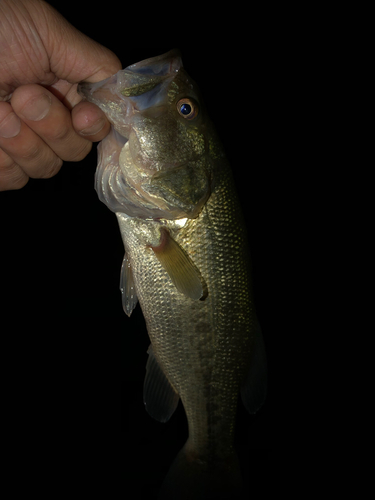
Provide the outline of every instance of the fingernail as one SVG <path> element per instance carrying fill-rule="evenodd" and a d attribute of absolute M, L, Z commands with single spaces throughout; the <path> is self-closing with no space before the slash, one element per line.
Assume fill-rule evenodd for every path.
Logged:
<path fill-rule="evenodd" d="M 83 135 L 95 135 L 101 131 L 104 128 L 106 121 L 105 119 L 100 119 L 99 121 L 95 122 L 95 124 L 80 131 L 80 134 Z"/>
<path fill-rule="evenodd" d="M 21 110 L 21 115 L 27 119 L 33 121 L 39 121 L 45 117 L 48 113 L 52 103 L 50 96 L 45 94 L 29 100 Z"/>
<path fill-rule="evenodd" d="M 7 116 L 0 124 L 0 136 L 4 138 L 12 138 L 18 135 L 20 131 L 21 127 L 21 122 L 18 116 L 13 112 L 12 112 L 7 115 Z"/>

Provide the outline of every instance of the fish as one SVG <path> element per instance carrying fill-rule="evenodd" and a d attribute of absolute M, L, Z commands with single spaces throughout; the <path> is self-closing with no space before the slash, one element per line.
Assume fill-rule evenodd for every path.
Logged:
<path fill-rule="evenodd" d="M 146 410 L 158 422 L 168 422 L 181 400 L 187 418 L 188 440 L 172 464 L 161 488 L 159 499 L 191 498 L 209 500 L 242 498 L 243 488 L 238 458 L 234 446 L 235 423 L 239 396 L 251 415 L 264 404 L 267 390 L 267 363 L 264 343 L 254 304 L 247 232 L 231 169 L 221 142 L 210 119 L 198 86 L 185 70 L 180 50 L 174 49 L 164 54 L 133 64 L 101 82 L 79 84 L 78 91 L 86 100 L 99 106 L 111 123 L 111 132 L 98 146 L 98 164 L 95 177 L 95 186 L 99 199 L 116 215 L 125 249 L 120 276 L 120 287 L 124 312 L 130 317 L 137 304 L 141 306 L 150 340 L 143 395 Z"/>

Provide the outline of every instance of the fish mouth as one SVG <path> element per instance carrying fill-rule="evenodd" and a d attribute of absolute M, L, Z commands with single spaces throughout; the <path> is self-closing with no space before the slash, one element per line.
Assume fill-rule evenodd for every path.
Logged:
<path fill-rule="evenodd" d="M 78 84 L 77 92 L 87 100 L 96 104 L 101 108 L 115 127 L 119 129 L 119 122 L 130 118 L 133 110 L 141 111 L 159 105 L 165 97 L 165 89 L 168 84 L 183 67 L 180 50 L 174 49 L 165 54 L 133 64 L 104 80 L 96 83 L 82 82 Z"/>
<path fill-rule="evenodd" d="M 116 131 L 121 137 L 121 141 L 123 145 L 130 140 L 136 116 L 141 114 L 146 117 L 156 118 L 165 111 L 168 98 L 168 86 L 183 67 L 180 50 L 174 49 L 164 54 L 153 58 L 147 59 L 131 65 L 105 80 L 95 83 L 81 82 L 78 86 L 78 93 L 88 101 L 94 103 L 104 112 Z M 148 166 L 155 164 L 154 160 L 147 161 Z"/>
<path fill-rule="evenodd" d="M 177 91 L 171 88 L 172 83 L 176 77 L 184 79 L 185 88 L 189 79 L 184 74 L 180 51 L 175 49 L 160 56 L 145 60 L 129 66 L 103 81 L 95 83 L 79 83 L 78 92 L 87 100 L 97 105 L 105 114 L 112 125 L 112 131 L 110 139 L 102 141 L 101 158 L 96 178 L 96 185 L 99 196 L 113 211 L 122 211 L 130 216 L 140 216 L 144 218 L 166 218 L 196 217 L 210 192 L 210 180 L 207 170 L 205 154 L 198 159 L 192 148 L 179 146 L 178 135 L 181 130 L 173 114 L 169 112 L 170 101 L 177 96 Z M 167 138 L 160 139 L 161 134 L 157 132 L 161 123 Z"/>

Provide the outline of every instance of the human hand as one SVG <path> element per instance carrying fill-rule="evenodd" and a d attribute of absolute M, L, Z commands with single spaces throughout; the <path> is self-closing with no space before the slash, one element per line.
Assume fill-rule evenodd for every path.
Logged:
<path fill-rule="evenodd" d="M 111 51 L 82 34 L 48 4 L 41 0 L 1 0 L 0 5 L 0 190 L 21 189 L 32 178 L 50 178 L 59 171 L 64 161 L 80 161 L 91 151 L 92 142 L 100 141 L 109 133 L 110 125 L 101 110 L 93 104 L 83 101 L 76 91 L 78 81 L 96 82 L 105 79 L 121 69 L 121 63 Z"/>

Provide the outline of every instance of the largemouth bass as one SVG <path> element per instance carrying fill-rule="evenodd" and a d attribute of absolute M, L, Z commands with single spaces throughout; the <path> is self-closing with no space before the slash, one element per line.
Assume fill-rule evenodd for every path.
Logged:
<path fill-rule="evenodd" d="M 96 173 L 96 190 L 101 201 L 116 214 L 125 248 L 125 254 L 120 277 L 124 311 L 129 317 L 139 300 L 144 315 L 151 344 L 149 349 L 144 388 L 144 402 L 149 415 L 164 423 L 172 416 L 180 398 L 187 416 L 189 436 L 165 479 L 160 498 L 216 499 L 235 498 L 240 495 L 241 481 L 238 462 L 233 445 L 236 412 L 239 392 L 246 408 L 252 414 L 263 404 L 266 391 L 266 362 L 262 337 L 254 306 L 251 289 L 249 255 L 246 231 L 229 164 L 205 108 L 199 89 L 183 68 L 180 53 L 175 51 L 131 65 L 105 81 L 93 84 L 81 83 L 78 92 L 102 109 L 112 124 L 112 131 L 98 146 L 99 161 Z"/>

